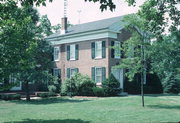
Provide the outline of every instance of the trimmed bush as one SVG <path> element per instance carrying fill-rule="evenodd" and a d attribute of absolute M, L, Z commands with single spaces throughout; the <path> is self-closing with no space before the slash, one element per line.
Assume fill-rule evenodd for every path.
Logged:
<path fill-rule="evenodd" d="M 72 78 L 71 79 L 67 79 L 62 83 L 61 90 L 61 96 L 71 96 L 69 95 L 73 96 L 77 95 L 77 89 L 75 84 L 75 80 Z"/>
<path fill-rule="evenodd" d="M 105 97 L 106 95 L 104 89 L 105 88 L 95 87 L 93 89 L 94 96 L 101 97 Z"/>
<path fill-rule="evenodd" d="M 48 88 L 49 92 L 51 92 L 55 93 L 57 91 L 57 87 L 54 85 L 49 85 Z"/>
<path fill-rule="evenodd" d="M 53 92 L 41 92 L 37 93 L 38 98 L 39 97 L 46 98 L 50 97 L 57 96 L 57 94 Z"/>
<path fill-rule="evenodd" d="M 76 73 L 74 76 L 69 79 L 66 79 L 62 84 L 61 91 L 61 95 L 63 96 L 67 95 L 68 96 L 72 95 L 70 96 L 93 96 L 93 92 L 92 88 L 96 86 L 95 85 L 94 83 L 88 76 L 80 74 L 81 73 Z"/>
<path fill-rule="evenodd" d="M 20 100 L 21 96 L 20 94 L 1 94 L 0 97 L 0 99 L 5 100 Z"/>
<path fill-rule="evenodd" d="M 122 89 L 118 88 L 120 87 L 120 84 L 114 76 L 113 74 L 110 74 L 108 78 L 102 83 L 102 87 L 104 88 L 105 95 L 108 96 L 115 96 L 120 93 Z"/>

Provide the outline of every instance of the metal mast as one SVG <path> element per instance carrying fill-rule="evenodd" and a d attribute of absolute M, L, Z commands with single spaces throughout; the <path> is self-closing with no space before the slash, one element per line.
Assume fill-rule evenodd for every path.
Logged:
<path fill-rule="evenodd" d="M 68 6 L 67 0 L 64 0 L 64 17 L 67 17 L 67 4 Z"/>

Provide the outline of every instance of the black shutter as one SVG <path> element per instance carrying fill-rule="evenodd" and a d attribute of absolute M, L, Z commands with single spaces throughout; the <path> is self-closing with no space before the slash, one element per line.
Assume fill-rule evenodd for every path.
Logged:
<path fill-rule="evenodd" d="M 76 73 L 80 72 L 79 71 L 79 69 L 77 68 L 75 68 Z"/>
<path fill-rule="evenodd" d="M 106 42 L 104 41 L 102 41 L 102 58 L 105 58 L 106 56 Z"/>
<path fill-rule="evenodd" d="M 54 61 L 54 48 L 52 48 L 52 61 Z"/>
<path fill-rule="evenodd" d="M 68 45 L 67 48 L 67 60 L 70 60 L 70 45 Z"/>
<path fill-rule="evenodd" d="M 92 42 L 91 45 L 91 49 L 92 59 L 96 58 L 95 57 L 95 42 Z"/>
<path fill-rule="evenodd" d="M 111 41 L 111 58 L 114 58 L 114 54 L 115 52 L 113 46 L 114 48 L 114 41 Z"/>
<path fill-rule="evenodd" d="M 105 81 L 106 77 L 106 68 L 104 67 L 102 67 L 102 82 Z"/>
<path fill-rule="evenodd" d="M 75 46 L 75 59 L 78 60 L 79 56 L 79 47 L 77 43 Z"/>
<path fill-rule="evenodd" d="M 51 69 L 52 76 L 54 76 L 54 69 Z"/>
<path fill-rule="evenodd" d="M 61 69 L 59 69 L 59 76 L 57 77 L 61 78 Z"/>
<path fill-rule="evenodd" d="M 67 68 L 67 78 L 70 78 L 70 68 Z"/>
<path fill-rule="evenodd" d="M 93 67 L 92 66 L 91 71 L 92 80 L 95 82 L 95 67 Z"/>

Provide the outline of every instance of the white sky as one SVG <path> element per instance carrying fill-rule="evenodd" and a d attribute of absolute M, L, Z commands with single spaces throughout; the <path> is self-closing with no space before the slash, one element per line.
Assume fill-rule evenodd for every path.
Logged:
<path fill-rule="evenodd" d="M 127 3 L 123 1 L 126 1 L 124 0 L 114 0 L 112 1 L 116 4 L 116 8 L 114 12 L 111 12 L 109 9 L 105 11 L 101 12 L 101 11 L 99 8 L 99 3 L 87 2 L 84 1 L 86 0 L 68 0 L 67 13 L 67 17 L 70 24 L 78 24 L 79 20 L 79 15 L 78 10 L 81 10 L 80 17 L 80 23 L 92 22 L 93 21 L 109 18 L 123 15 L 132 13 L 136 13 L 138 11 L 140 4 L 141 6 L 144 0 L 137 0 L 136 7 L 129 7 Z M 44 15 L 47 14 L 47 15 L 50 20 L 52 25 L 55 25 L 61 22 L 61 18 L 63 17 L 64 4 L 64 0 L 53 0 L 53 2 L 51 3 L 47 2 L 46 5 L 47 3 L 46 7 L 42 7 L 42 6 L 38 8 L 40 15 Z"/>

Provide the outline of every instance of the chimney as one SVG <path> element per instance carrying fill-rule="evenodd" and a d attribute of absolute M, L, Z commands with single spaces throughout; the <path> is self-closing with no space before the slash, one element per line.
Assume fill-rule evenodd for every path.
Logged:
<path fill-rule="evenodd" d="M 65 34 L 67 31 L 67 17 L 63 17 L 62 19 L 61 17 L 61 34 Z"/>

